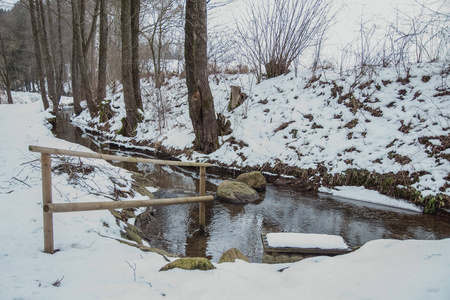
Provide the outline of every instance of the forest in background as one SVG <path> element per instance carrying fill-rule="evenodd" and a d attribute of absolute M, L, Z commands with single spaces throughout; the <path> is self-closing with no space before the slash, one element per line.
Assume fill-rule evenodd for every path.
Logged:
<path fill-rule="evenodd" d="M 86 0 L 56 1 L 30 0 L 17 2 L 13 9 L 1 13 L 2 76 L 6 94 L 13 90 L 40 91 L 44 107 L 56 114 L 62 95 L 72 96 L 75 112 L 82 124 L 119 140 L 121 135 L 152 147 L 159 144 L 183 151 L 210 154 L 209 160 L 218 158 L 219 164 L 255 168 L 270 167 L 265 171 L 288 174 L 304 179 L 307 189 L 315 189 L 329 179 L 331 186 L 345 184 L 354 177 L 359 186 L 369 170 L 383 175 L 368 187 L 383 191 L 382 185 L 389 187 L 384 193 L 427 205 L 442 206 L 448 201 L 445 165 L 448 161 L 446 132 L 448 128 L 448 115 L 443 108 L 448 97 L 449 51 L 449 15 L 444 2 L 414 3 L 414 11 L 397 10 L 396 18 L 380 26 L 380 19 L 373 23 L 361 18 L 355 39 L 330 56 L 326 46 L 331 37 L 339 11 L 347 9 L 323 0 L 248 1 L 246 12 L 234 20 L 227 19 L 230 27 L 208 26 L 207 15 L 220 15 L 220 11 L 236 1 L 122 1 Z M 370 133 L 372 126 L 377 133 L 391 126 L 391 142 L 374 141 L 382 155 L 375 159 L 369 158 L 373 147 L 366 147 L 366 141 L 377 136 Z M 259 136 L 257 143 L 271 140 L 275 134 L 283 138 L 270 146 L 272 152 L 281 151 L 275 157 L 270 153 L 255 157 L 256 149 L 246 144 Z M 240 75 L 236 94 L 239 106 L 247 98 L 242 113 L 225 104 L 233 74 Z M 243 138 L 242 131 L 251 132 L 256 123 L 268 130 Z M 327 145 L 329 138 L 342 136 L 339 146 L 348 145 L 336 152 L 336 144 Z M 281 117 L 279 128 L 270 129 L 273 119 Z M 229 149 L 236 149 L 236 158 L 224 154 Z M 168 142 L 175 129 L 178 142 Z M 325 127 L 329 133 L 321 136 L 317 130 Z M 431 159 L 429 168 L 423 168 L 423 161 Z M 350 112 L 324 111 L 342 109 L 346 106 Z M 378 126 L 369 125 L 373 116 L 373 123 L 384 122 Z M 244 126 L 251 118 L 255 118 L 252 125 Z M 240 126 L 241 133 L 229 134 Z M 427 175 L 432 164 L 434 176 Z M 292 112 L 277 109 L 289 106 Z M 446 200 L 435 197 L 440 192 Z M 360 155 L 365 148 L 369 156 Z M 330 91 L 320 90 L 329 85 Z M 242 153 L 238 147 L 249 149 Z M 288 73 L 291 83 L 285 82 Z M 276 91 L 268 87 L 276 84 Z M 353 176 L 351 170 L 361 172 Z M 337 119 L 339 124 L 328 123 Z"/>
<path fill-rule="evenodd" d="M 81 102 L 85 100 L 92 117 L 101 111 L 107 85 L 122 84 L 128 111 L 123 133 L 131 136 L 140 118 L 138 110 L 143 108 L 139 80 L 153 81 L 157 90 L 171 76 L 185 76 L 189 91 L 188 99 L 195 99 L 195 95 L 202 94 L 204 102 L 212 103 L 206 76 L 222 72 L 250 72 L 256 75 L 257 82 L 305 67 L 317 72 L 325 68 L 331 68 L 342 74 L 349 71 L 358 74 L 373 72 L 375 67 L 395 67 L 398 77 L 407 77 L 412 63 L 445 61 L 449 59 L 449 14 L 447 1 L 413 2 L 415 8 L 410 11 L 397 11 L 397 18 L 381 26 L 379 22 L 360 20 L 358 37 L 331 57 L 322 51 L 336 22 L 335 17 L 344 6 L 337 7 L 327 0 L 248 1 L 246 11 L 239 19 L 228 18 L 229 27 L 212 26 L 208 28 L 207 15 L 234 2 L 233 0 L 154 0 L 142 1 L 70 0 L 20 0 L 9 10 L 0 10 L 0 80 L 8 102 L 12 102 L 10 91 L 40 91 L 45 108 L 52 107 L 56 111 L 62 94 L 73 96 L 76 115 L 82 111 Z M 195 120 L 199 108 L 190 100 L 191 116 L 196 132 L 208 139 L 217 139 L 202 132 L 204 127 L 213 126 L 214 112 L 201 112 L 207 120 Z M 199 149 L 210 153 L 216 147 L 212 145 L 207 149 Z M 163 106 L 164 99 L 158 99 Z"/>

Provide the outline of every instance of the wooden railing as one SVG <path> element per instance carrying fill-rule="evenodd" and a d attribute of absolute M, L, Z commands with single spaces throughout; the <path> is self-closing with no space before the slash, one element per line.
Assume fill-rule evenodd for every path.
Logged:
<path fill-rule="evenodd" d="M 199 226 L 202 231 L 205 225 L 205 202 L 214 200 L 214 196 L 205 196 L 206 190 L 206 167 L 213 166 L 207 163 L 185 162 L 128 157 L 86 152 L 66 150 L 53 148 L 34 146 L 29 146 L 29 151 L 41 153 L 42 177 L 43 217 L 44 239 L 44 253 L 54 253 L 53 222 L 53 213 L 111 209 L 119 209 L 141 207 L 159 206 L 192 203 L 199 203 Z M 109 160 L 110 161 L 118 161 L 140 163 L 147 163 L 161 165 L 184 166 L 199 167 L 199 196 L 194 197 L 159 199 L 150 199 L 126 201 L 98 202 L 76 203 L 52 203 L 51 159 L 51 155 L 57 155 Z"/>

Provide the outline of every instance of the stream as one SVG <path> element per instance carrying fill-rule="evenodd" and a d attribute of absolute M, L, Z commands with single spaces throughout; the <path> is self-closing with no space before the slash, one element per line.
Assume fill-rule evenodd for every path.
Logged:
<path fill-rule="evenodd" d="M 203 256 L 217 262 L 224 251 L 236 247 L 253 262 L 262 262 L 263 247 L 260 234 L 271 232 L 293 232 L 341 235 L 350 247 L 358 246 L 375 239 L 440 239 L 450 237 L 450 223 L 448 217 L 427 215 L 380 205 L 334 197 L 328 195 L 303 193 L 290 186 L 278 186 L 269 183 L 260 200 L 251 204 L 241 205 L 216 201 L 206 204 L 206 225 L 204 234 L 198 231 L 198 204 L 187 204 L 154 208 L 154 220 L 139 225 L 151 247 L 156 247 L 181 256 Z M 160 190 L 155 193 L 155 198 L 180 197 L 198 194 L 198 170 L 165 166 L 126 163 L 121 166 L 130 170 L 139 172 L 155 183 Z M 63 108 L 60 113 L 55 133 L 58 138 L 83 145 L 97 152 L 108 153 L 118 153 L 132 156 L 151 157 L 147 154 L 109 148 L 108 143 L 103 143 L 98 137 L 85 133 L 70 122 L 70 117 L 73 112 L 73 108 Z M 217 186 L 224 180 L 230 179 L 230 175 L 210 174 L 207 169 L 206 184 L 206 191 L 216 192 Z"/>

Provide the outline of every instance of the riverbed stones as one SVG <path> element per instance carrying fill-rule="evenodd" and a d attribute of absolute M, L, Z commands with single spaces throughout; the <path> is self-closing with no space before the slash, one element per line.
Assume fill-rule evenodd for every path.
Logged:
<path fill-rule="evenodd" d="M 244 173 L 239 175 L 236 179 L 236 181 L 243 182 L 247 184 L 254 189 L 259 192 L 264 191 L 266 188 L 266 180 L 262 173 L 258 171 L 253 171 L 255 172 Z"/>
<path fill-rule="evenodd" d="M 226 180 L 220 184 L 217 190 L 217 198 L 220 200 L 233 203 L 239 204 L 243 204 L 247 203 L 252 202 L 259 199 L 259 195 L 257 191 L 256 191 L 251 187 L 245 183 L 237 181 Z"/>
<path fill-rule="evenodd" d="M 187 270 L 200 270 L 204 271 L 216 269 L 216 268 L 207 258 L 199 257 L 184 257 L 186 258 L 181 258 L 166 265 L 162 267 L 159 271 L 165 271 L 170 270 L 176 268 Z"/>
<path fill-rule="evenodd" d="M 244 261 L 249 262 L 249 260 L 241 251 L 236 248 L 232 248 L 223 253 L 219 261 L 219 263 L 230 262 L 235 262 L 236 259 L 239 259 Z"/>

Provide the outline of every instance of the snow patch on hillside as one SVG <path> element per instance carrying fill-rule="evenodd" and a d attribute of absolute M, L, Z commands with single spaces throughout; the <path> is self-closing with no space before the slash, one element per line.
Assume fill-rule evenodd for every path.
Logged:
<path fill-rule="evenodd" d="M 291 73 L 256 84 L 254 77 L 248 74 L 225 75 L 221 74 L 210 75 L 210 83 L 215 102 L 215 110 L 231 121 L 233 133 L 219 138 L 220 149 L 209 155 L 193 152 L 179 156 L 182 160 L 215 161 L 238 169 L 246 167 L 254 168 L 273 167 L 278 164 L 305 169 L 324 166 L 330 174 L 342 173 L 349 169 L 363 169 L 376 173 L 422 172 L 418 182 L 412 185 L 425 196 L 443 193 L 450 196 L 447 177 L 450 170 L 448 156 L 448 131 L 450 127 L 449 95 L 438 91 L 448 91 L 449 81 L 440 64 L 424 64 L 413 66 L 407 81 L 399 79 L 394 69 L 386 68 L 358 78 L 353 75 L 340 75 L 328 69 L 314 77 L 306 71 L 298 77 Z M 168 148 L 179 149 L 192 148 L 194 136 L 188 110 L 187 91 L 184 80 L 171 77 L 161 91 L 165 105 L 163 110 L 158 103 L 152 83 L 143 83 L 145 108 L 144 113 L 145 120 L 138 127 L 136 140 L 150 140 Z M 231 84 L 240 86 L 249 97 L 242 105 L 231 112 L 227 110 Z M 113 130 L 118 130 L 125 113 L 121 94 L 110 94 L 111 104 L 117 115 L 110 123 Z M 86 111 L 74 120 L 77 124 L 86 126 L 91 119 Z M 109 137 L 125 143 L 127 139 L 113 134 Z"/>

